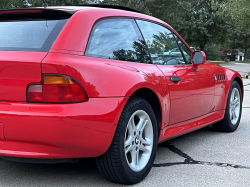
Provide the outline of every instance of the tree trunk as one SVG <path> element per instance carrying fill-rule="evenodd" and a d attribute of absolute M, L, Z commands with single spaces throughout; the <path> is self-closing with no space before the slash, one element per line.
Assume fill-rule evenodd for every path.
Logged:
<path fill-rule="evenodd" d="M 244 57 L 244 61 L 248 60 L 247 59 L 247 48 L 245 48 Z"/>

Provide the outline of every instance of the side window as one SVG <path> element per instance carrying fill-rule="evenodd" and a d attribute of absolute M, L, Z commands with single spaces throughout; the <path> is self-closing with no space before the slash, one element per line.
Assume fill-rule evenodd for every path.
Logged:
<path fill-rule="evenodd" d="M 154 64 L 175 65 L 181 64 L 185 64 L 185 60 L 184 60 L 181 52 L 171 31 L 164 27 L 157 24 L 153 23 L 147 21 L 137 20 L 137 22 L 139 26 L 147 44 L 150 52 L 151 54 L 152 61 Z"/>
<path fill-rule="evenodd" d="M 110 59 L 127 61 L 145 63 L 151 63 L 150 59 L 148 58 L 148 54 L 146 44 L 143 39 L 134 19 L 120 18 L 111 18 L 109 19 L 105 19 L 100 21 L 96 23 L 92 30 L 89 40 L 87 48 L 85 54 L 87 56 L 102 58 Z"/>
<path fill-rule="evenodd" d="M 186 63 L 189 64 L 191 64 L 191 50 L 178 38 L 180 37 L 178 37 L 174 34 L 175 37 L 180 47 L 183 52 L 184 58 L 186 59 Z"/>

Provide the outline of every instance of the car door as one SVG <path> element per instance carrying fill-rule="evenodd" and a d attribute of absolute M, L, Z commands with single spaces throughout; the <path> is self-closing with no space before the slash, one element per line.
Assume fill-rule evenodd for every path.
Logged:
<path fill-rule="evenodd" d="M 191 119 L 210 113 L 214 96 L 214 89 L 215 81 L 213 76 L 205 64 L 200 65 L 198 70 L 194 70 L 190 60 L 191 50 L 186 46 L 184 42 L 177 37 L 171 30 L 158 24 L 142 20 L 136 20 L 146 41 L 150 45 L 149 50 L 154 57 L 152 60 L 164 74 L 170 91 L 170 118 L 169 125 L 174 124 Z"/>

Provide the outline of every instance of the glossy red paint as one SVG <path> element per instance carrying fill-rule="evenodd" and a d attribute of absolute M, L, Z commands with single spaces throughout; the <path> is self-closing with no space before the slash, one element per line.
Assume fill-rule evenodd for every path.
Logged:
<path fill-rule="evenodd" d="M 129 97 L 118 97 L 114 98 L 91 98 L 88 102 L 73 104 L 62 104 L 58 105 L 50 104 L 37 104 L 19 103 L 1 102 L 0 107 L 1 121 L 4 126 L 4 134 L 6 141 L 1 144 L 0 151 L 0 155 L 5 155 L 22 157 L 45 158 L 67 158 L 90 157 L 94 157 L 99 156 L 107 150 L 112 140 L 122 109 L 127 101 Z"/>
<path fill-rule="evenodd" d="M 0 142 L 2 141 L 5 141 L 5 137 L 4 137 L 4 128 L 3 128 L 3 124 L 2 123 L 0 123 Z M 1 143 L 0 143 L 1 144 Z"/>
<path fill-rule="evenodd" d="M 159 124 L 159 142 L 166 140 L 211 124 L 223 118 L 228 93 L 232 80 L 237 79 L 241 81 L 240 75 L 236 72 L 211 63 L 199 64 L 198 69 L 194 69 L 192 64 L 188 65 L 170 66 L 138 63 L 90 57 L 84 56 L 90 33 L 93 26 L 98 20 L 109 17 L 129 17 L 147 20 L 163 25 L 171 29 L 186 44 L 184 40 L 167 24 L 160 20 L 146 15 L 126 11 L 86 7 L 47 7 L 48 9 L 71 10 L 76 11 L 66 24 L 49 52 L 32 52 L 0 51 L 0 88 L 0 155 L 21 157 L 40 158 L 67 158 L 94 157 L 102 155 L 108 148 L 112 140 L 122 111 L 127 101 L 137 90 L 144 89 L 151 90 L 156 96 L 160 105 L 161 118 Z M 28 84 L 42 81 L 42 74 L 57 74 L 70 76 L 77 80 L 85 89 L 89 98 L 88 102 L 69 104 L 32 104 L 26 102 L 26 91 Z M 225 81 L 217 82 L 213 76 L 223 72 L 226 76 Z M 181 82 L 174 82 L 170 80 L 172 76 L 180 76 Z"/>
<path fill-rule="evenodd" d="M 46 52 L 30 52 L 10 51 L 0 51 L 0 88 L 1 86 L 0 93 L 0 101 L 19 101 L 26 102 L 26 93 L 27 85 L 32 82 L 41 82 L 41 62 L 47 54 Z"/>
<path fill-rule="evenodd" d="M 166 139 L 170 139 L 192 131 L 195 130 L 199 129 L 222 119 L 224 115 L 225 110 L 220 110 L 197 118 L 183 122 L 167 127 L 162 130 L 161 131 L 159 137 L 159 142 L 162 142 L 168 140 Z"/>
<path fill-rule="evenodd" d="M 169 117 L 168 112 L 170 108 L 169 97 L 169 93 L 167 85 L 164 74 L 155 66 L 148 64 L 135 63 L 131 62 L 118 61 L 82 56 L 66 54 L 56 53 L 49 53 L 45 60 L 43 61 L 42 66 L 42 73 L 46 73 L 65 74 L 69 75 L 77 79 L 82 84 L 90 98 L 103 97 L 119 97 L 124 96 L 128 97 L 132 95 L 135 91 L 141 88 L 147 88 L 153 90 L 157 96 L 161 104 L 161 109 L 163 118 L 160 125 L 162 127 L 167 125 L 169 121 Z M 117 79 L 116 77 L 121 77 L 121 79 Z M 108 82 L 104 80 L 109 80 Z"/>
<path fill-rule="evenodd" d="M 199 71 L 194 71 L 192 63 L 191 65 L 181 65 L 175 66 L 167 65 L 169 66 L 163 65 L 158 65 L 159 69 L 165 74 L 169 89 L 170 93 L 170 105 L 171 105 L 169 113 L 170 113 L 170 119 L 169 123 L 170 125 L 191 119 L 208 114 L 211 110 L 212 105 L 214 97 L 214 91 L 215 81 L 212 74 L 206 66 L 201 64 L 199 67 Z M 177 82 L 173 82 L 170 80 L 171 76 L 176 76 L 180 77 L 181 81 Z M 192 107 L 192 110 L 188 110 L 186 109 Z"/>

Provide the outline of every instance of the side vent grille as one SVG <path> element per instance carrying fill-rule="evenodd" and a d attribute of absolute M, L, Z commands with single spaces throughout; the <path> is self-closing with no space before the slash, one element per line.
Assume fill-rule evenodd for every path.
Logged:
<path fill-rule="evenodd" d="M 226 75 L 224 74 L 218 74 L 217 77 L 217 81 L 220 82 L 227 80 L 226 79 Z"/>

